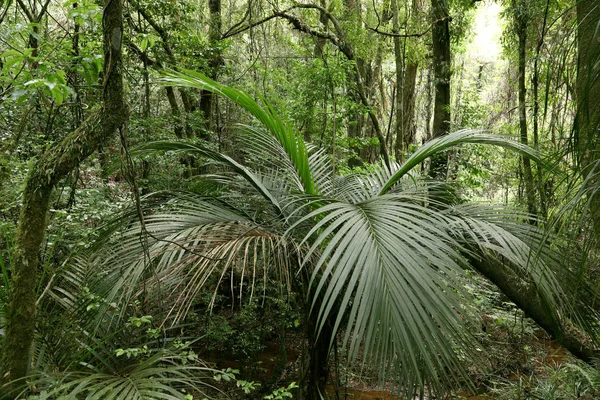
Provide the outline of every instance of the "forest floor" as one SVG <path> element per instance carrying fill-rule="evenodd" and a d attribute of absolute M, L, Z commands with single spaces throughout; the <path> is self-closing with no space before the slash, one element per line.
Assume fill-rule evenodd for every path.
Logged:
<path fill-rule="evenodd" d="M 487 370 L 473 370 L 473 379 L 478 389 L 478 393 L 456 392 L 446 399 L 476 400 L 491 399 L 526 399 L 539 397 L 530 397 L 526 394 L 539 381 L 555 379 L 551 376 L 560 374 L 562 366 L 577 362 L 568 352 L 544 333 L 539 331 L 534 333 L 530 331 L 525 335 L 512 335 L 504 336 L 497 331 L 491 334 L 491 347 L 488 351 L 490 355 Z M 269 342 L 266 347 L 252 363 L 261 366 L 252 371 L 243 363 L 229 360 L 218 354 L 213 354 L 207 357 L 209 362 L 215 363 L 217 368 L 222 369 L 230 368 L 240 370 L 243 375 L 250 374 L 255 380 L 263 382 L 277 380 L 278 385 L 289 383 L 297 373 L 302 357 L 302 344 L 293 341 L 287 343 L 284 362 L 282 358 L 282 350 L 276 342 Z M 331 399 L 340 400 L 395 400 L 399 398 L 392 393 L 381 389 L 367 369 L 362 375 L 343 367 L 344 360 L 340 358 L 337 370 L 333 370 L 327 390 Z M 338 376 L 338 394 L 336 397 L 336 372 Z M 582 399 L 593 398 L 583 396 Z"/>

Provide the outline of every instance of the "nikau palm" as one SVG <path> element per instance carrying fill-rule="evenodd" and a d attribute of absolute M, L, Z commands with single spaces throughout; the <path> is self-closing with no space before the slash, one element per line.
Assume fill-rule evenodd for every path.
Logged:
<path fill-rule="evenodd" d="M 202 89 L 228 97 L 256 117 L 261 126 L 240 125 L 244 163 L 198 144 L 164 142 L 145 145 L 137 149 L 138 154 L 160 150 L 183 152 L 211 161 L 214 174 L 204 177 L 219 183 L 217 194 L 208 196 L 188 193 L 149 196 L 145 201 L 145 218 L 124 230 L 97 254 L 94 262 L 102 272 L 97 287 L 105 287 L 107 302 L 126 304 L 142 295 L 163 312 L 165 325 L 182 322 L 197 296 L 210 279 L 220 281 L 233 274 L 249 289 L 243 292 L 260 297 L 261 288 L 254 284 L 259 277 L 277 278 L 290 289 L 305 293 L 309 337 L 312 341 L 310 370 L 306 390 L 308 398 L 317 399 L 326 382 L 328 353 L 331 345 L 340 338 L 352 362 L 362 360 L 379 366 L 381 381 L 410 396 L 428 391 L 441 393 L 446 387 L 467 381 L 463 367 L 465 361 L 471 360 L 472 339 L 467 328 L 471 321 L 465 305 L 470 298 L 464 289 L 465 272 L 474 264 L 497 265 L 532 286 L 555 324 L 580 322 L 565 283 L 570 272 L 560 265 L 560 256 L 550 245 L 550 239 L 533 226 L 522 222 L 529 216 L 505 208 L 469 203 L 456 205 L 439 203 L 427 196 L 432 184 L 415 180 L 409 172 L 428 157 L 457 145 L 472 143 L 500 145 L 539 160 L 536 151 L 502 136 L 464 130 L 430 142 L 414 153 L 403 165 L 381 166 L 368 175 L 336 176 L 330 155 L 305 143 L 268 105 L 261 106 L 246 93 L 214 82 L 196 72 L 169 72 L 164 83 Z"/>

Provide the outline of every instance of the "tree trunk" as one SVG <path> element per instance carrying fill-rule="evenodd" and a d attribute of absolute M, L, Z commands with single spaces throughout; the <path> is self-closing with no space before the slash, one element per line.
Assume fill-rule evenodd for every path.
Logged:
<path fill-rule="evenodd" d="M 172 87 L 165 87 L 167 97 L 171 110 L 172 117 L 174 125 L 174 132 L 176 137 L 180 139 L 183 138 L 183 128 L 181 118 L 181 113 L 176 98 L 175 93 Z"/>
<path fill-rule="evenodd" d="M 313 58 L 322 58 L 324 54 L 324 50 L 326 42 L 326 39 L 322 38 L 315 38 L 315 47 L 313 53 Z M 323 31 L 327 32 L 328 28 L 329 20 L 325 12 L 319 10 L 319 21 L 323 28 Z M 323 9 L 327 9 L 327 5 L 326 0 L 319 0 L 319 4 Z"/>
<path fill-rule="evenodd" d="M 402 47 L 400 38 L 396 36 L 394 39 L 394 51 L 396 66 L 396 75 L 397 89 L 396 106 L 397 114 L 395 124 L 396 141 L 394 150 L 397 162 L 401 162 L 404 158 L 404 154 L 408 151 L 410 144 L 415 142 L 416 132 L 416 128 L 414 119 L 416 95 L 415 95 L 418 64 L 412 60 L 406 59 L 405 51 L 407 37 Z M 398 0 L 392 0 L 393 24 L 393 33 L 400 33 Z M 413 0 L 412 7 L 412 14 L 413 18 L 417 15 L 418 5 L 417 0 Z"/>
<path fill-rule="evenodd" d="M 373 105 L 371 110 L 375 117 L 379 126 L 375 127 L 371 118 L 370 129 L 370 137 L 377 137 L 380 143 L 379 152 L 381 157 L 385 157 L 381 149 L 385 149 L 387 143 L 381 127 L 379 123 L 383 118 L 382 108 L 383 99 L 378 102 L 378 94 L 382 75 L 383 50 L 380 44 L 376 51 L 376 55 L 373 61 L 367 65 L 367 70 L 365 76 L 365 86 L 368 102 Z M 366 158 L 370 164 L 378 161 L 378 151 L 377 146 L 371 145 L 364 149 L 366 152 Z"/>
<path fill-rule="evenodd" d="M 352 152 L 352 156 L 348 159 L 348 164 L 350 168 L 362 166 L 365 160 L 362 159 L 361 155 L 364 121 L 364 115 L 362 111 L 355 106 L 350 112 L 348 116 L 347 135 L 350 142 L 350 148 Z M 348 75 L 348 85 L 351 89 L 347 92 L 351 101 L 356 104 L 363 104 L 360 93 L 363 78 L 361 76 L 362 67 L 365 61 L 360 58 L 354 58 L 354 54 L 350 54 L 355 63 L 355 67 Z M 347 19 L 354 25 L 360 17 L 360 10 L 357 4 L 356 0 L 344 0 L 344 3 L 347 15 Z"/>
<path fill-rule="evenodd" d="M 330 321 L 325 323 L 318 336 L 316 334 L 316 317 L 311 315 L 308 326 L 308 335 L 309 357 L 308 376 L 306 388 L 306 400 L 320 400 L 324 398 L 329 375 L 329 363 L 330 343 L 332 332 Z"/>
<path fill-rule="evenodd" d="M 348 165 L 350 168 L 362 166 L 365 160 L 361 158 L 362 141 L 363 137 L 364 116 L 362 111 L 358 107 L 354 107 L 349 113 L 348 117 L 347 134 L 350 143 L 350 147 L 352 154 L 348 161 Z M 353 103 L 358 104 L 362 104 L 362 101 L 358 93 L 358 89 L 352 88 L 351 85 L 355 83 L 358 87 L 357 81 L 361 78 L 356 77 L 358 73 L 356 70 L 349 73 L 348 78 L 350 82 L 348 83 L 351 88 L 348 91 L 348 96 Z"/>
<path fill-rule="evenodd" d="M 309 96 L 307 100 L 307 106 L 308 112 L 306 124 L 306 128 L 304 129 L 303 136 L 306 141 L 310 142 L 313 134 L 317 133 L 317 119 L 315 115 L 315 108 L 316 100 L 314 96 Z M 313 52 L 313 57 L 316 59 L 324 59 L 324 51 L 326 43 L 326 39 L 317 37 L 315 39 L 315 44 Z M 328 28 L 329 20 L 325 12 L 319 10 L 319 21 L 323 28 L 323 31 L 327 32 Z M 320 0 L 318 4 L 325 10 L 327 5 L 325 0 Z"/>
<path fill-rule="evenodd" d="M 79 88 L 79 75 L 76 69 L 76 65 L 80 55 L 79 47 L 80 27 L 79 23 L 75 22 L 72 41 L 72 52 L 73 60 L 70 66 L 71 70 L 68 74 L 71 86 L 74 91 L 74 104 L 72 108 L 73 112 L 73 124 L 72 129 L 74 130 L 79 127 L 83 118 L 83 108 L 81 102 L 81 96 Z M 73 10 L 78 9 L 78 3 L 73 3 Z"/>
<path fill-rule="evenodd" d="M 415 143 L 416 137 L 415 112 L 416 92 L 416 84 L 418 69 L 418 64 L 410 60 L 405 69 L 402 89 L 402 123 L 403 151 L 407 152 L 411 143 Z"/>
<path fill-rule="evenodd" d="M 430 66 L 427 70 L 426 80 L 425 89 L 426 87 L 425 121 L 424 125 L 425 135 L 423 142 L 429 141 L 432 137 L 432 130 L 431 125 L 433 105 L 433 95 L 434 90 L 432 90 L 433 82 L 433 66 Z"/>
<path fill-rule="evenodd" d="M 397 162 L 402 162 L 404 158 L 403 153 L 405 152 L 404 145 L 405 141 L 403 128 L 403 101 L 404 87 L 403 83 L 404 79 L 404 56 L 402 47 L 400 37 L 396 36 L 393 39 L 394 47 L 395 69 L 396 83 L 397 91 L 395 101 L 396 114 L 395 127 L 395 132 L 396 140 L 394 148 L 395 157 Z M 399 19 L 399 11 L 398 0 L 392 0 L 391 3 L 392 13 L 393 33 L 398 34 L 400 30 Z"/>
<path fill-rule="evenodd" d="M 450 38 L 449 27 L 449 18 L 446 0 L 432 0 L 432 31 L 433 53 L 434 85 L 435 89 L 432 136 L 435 138 L 445 135 L 449 133 L 451 117 L 450 112 L 450 90 L 451 68 Z M 438 180 L 446 180 L 447 172 L 447 154 L 441 154 L 432 158 L 429 174 L 430 178 Z"/>
<path fill-rule="evenodd" d="M 209 36 L 209 43 L 214 47 L 221 38 L 222 21 L 221 16 L 221 0 L 209 0 L 208 2 L 210 15 Z M 205 128 L 210 131 L 214 127 L 212 116 L 213 93 L 206 91 L 202 91 L 200 98 L 200 109 L 203 113 L 205 121 Z M 211 79 L 216 79 L 218 70 L 224 63 L 221 53 L 213 48 L 212 55 L 208 61 L 209 69 L 208 74 Z"/>
<path fill-rule="evenodd" d="M 515 18 L 515 27 L 518 38 L 518 102 L 519 116 L 520 140 L 522 144 L 528 145 L 527 121 L 526 106 L 526 87 L 525 83 L 526 67 L 527 18 L 525 12 L 526 4 L 522 1 L 513 3 Z M 524 156 L 522 159 L 523 167 L 523 176 L 528 212 L 533 215 L 537 214 L 533 173 L 530 159 Z"/>
<path fill-rule="evenodd" d="M 576 131 L 577 149 L 577 161 L 582 171 L 586 174 L 593 172 L 597 176 L 599 169 L 595 164 L 600 160 L 599 150 L 600 126 L 600 31 L 598 27 L 600 20 L 600 6 L 596 0 L 581 0 L 577 2 L 578 48 L 577 103 Z M 600 195 L 595 189 L 590 204 L 593 223 L 596 237 L 600 239 Z M 590 184 L 596 187 L 600 184 L 599 179 L 590 179 Z"/>
<path fill-rule="evenodd" d="M 533 96 L 533 135 L 534 147 L 537 151 L 539 148 L 539 64 L 539 60 L 541 51 L 545 38 L 550 1 L 551 0 L 546 0 L 542 29 L 537 43 L 534 62 L 532 82 Z M 539 196 L 540 213 L 543 219 L 547 217 L 548 202 L 546 196 L 545 184 L 541 165 L 537 162 L 537 189 Z"/>
<path fill-rule="evenodd" d="M 30 361 L 30 351 L 34 335 L 36 304 L 36 287 L 39 275 L 39 253 L 41 244 L 47 229 L 47 216 L 51 193 L 55 185 L 95 150 L 127 121 L 128 112 L 124 99 L 122 74 L 121 49 L 123 31 L 122 0 L 105 0 L 103 18 L 104 62 L 103 107 L 83 122 L 81 127 L 67 136 L 58 144 L 45 151 L 30 170 L 23 195 L 23 202 L 15 240 L 12 290 L 8 314 L 2 366 L 4 381 L 12 381 L 23 378 L 27 375 Z"/>
<path fill-rule="evenodd" d="M 560 344 L 578 358 L 590 364 L 599 353 L 593 349 L 578 336 L 575 329 L 568 322 L 561 318 L 560 313 L 548 305 L 538 291 L 535 282 L 527 281 L 520 275 L 504 264 L 499 262 L 493 262 L 487 260 L 471 260 L 471 263 L 477 271 L 497 286 L 504 295 L 514 303 Z"/>

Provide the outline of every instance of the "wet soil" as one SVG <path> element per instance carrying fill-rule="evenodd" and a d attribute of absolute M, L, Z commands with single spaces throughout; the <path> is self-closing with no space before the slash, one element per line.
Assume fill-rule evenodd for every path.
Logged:
<path fill-rule="evenodd" d="M 389 392 L 379 390 L 359 384 L 352 384 L 347 388 L 340 388 L 339 400 L 398 400 L 400 399 Z M 281 350 L 276 343 L 268 343 L 265 351 L 258 355 L 257 360 L 260 364 L 262 370 L 254 378 L 263 379 L 269 379 L 277 369 L 281 367 Z M 542 339 L 537 341 L 537 345 L 545 349 L 546 354 L 544 358 L 540 358 L 536 363 L 538 368 L 549 367 L 556 367 L 568 361 L 567 351 L 556 342 Z M 203 354 L 204 359 L 215 364 L 220 369 L 224 368 L 243 369 L 243 366 L 239 362 L 227 360 L 222 354 Z M 495 398 L 489 395 L 460 392 L 454 397 L 447 400 L 489 400 Z M 301 354 L 301 350 L 297 348 L 286 349 L 286 356 L 288 364 L 292 364 L 296 361 L 297 362 Z M 337 400 L 335 393 L 335 389 L 333 385 L 328 385 L 327 391 L 331 399 Z M 508 379 L 515 382 L 524 377 L 516 375 L 511 375 Z"/>

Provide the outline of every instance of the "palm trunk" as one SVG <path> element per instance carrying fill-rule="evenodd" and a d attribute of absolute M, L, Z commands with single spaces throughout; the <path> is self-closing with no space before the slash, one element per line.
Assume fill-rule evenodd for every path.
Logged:
<path fill-rule="evenodd" d="M 308 325 L 309 358 L 308 375 L 306 390 L 306 400 L 320 400 L 324 398 L 330 370 L 329 365 L 330 342 L 332 331 L 329 321 L 327 321 L 317 336 L 316 332 L 317 328 L 316 323 L 316 318 L 312 317 Z"/>

